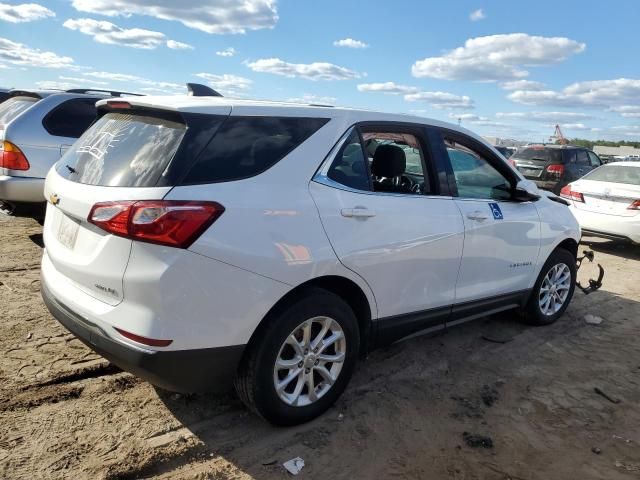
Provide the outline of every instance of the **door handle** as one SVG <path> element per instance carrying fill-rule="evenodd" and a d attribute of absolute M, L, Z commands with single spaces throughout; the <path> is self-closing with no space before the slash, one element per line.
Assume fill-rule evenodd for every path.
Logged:
<path fill-rule="evenodd" d="M 354 208 L 348 208 L 340 210 L 343 217 L 352 218 L 354 217 L 359 218 L 368 218 L 373 217 L 377 214 L 373 211 L 363 207 L 356 207 Z"/>
<path fill-rule="evenodd" d="M 488 219 L 488 215 L 486 213 L 479 211 L 473 211 L 475 212 L 470 212 L 466 215 L 468 219 L 479 221 L 483 221 Z"/>

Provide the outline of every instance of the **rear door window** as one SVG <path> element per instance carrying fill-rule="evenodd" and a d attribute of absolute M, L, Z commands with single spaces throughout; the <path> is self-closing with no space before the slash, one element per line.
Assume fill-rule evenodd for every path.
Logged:
<path fill-rule="evenodd" d="M 96 118 L 96 109 L 95 104 L 98 99 L 91 99 L 83 98 L 81 99 L 74 99 L 65 101 L 47 114 L 43 120 L 43 126 L 51 135 L 72 138 L 79 138 Z"/>
<path fill-rule="evenodd" d="M 579 150 L 577 153 L 577 158 L 576 163 L 579 165 L 590 165 L 590 161 L 586 151 L 584 150 Z"/>
<path fill-rule="evenodd" d="M 183 181 L 182 185 L 222 182 L 252 177 L 266 171 L 286 156 L 324 125 L 329 119 L 317 118 L 283 117 L 229 117 L 219 129 L 212 140 L 199 157 Z"/>
<path fill-rule="evenodd" d="M 31 97 L 19 97 L 10 98 L 1 104 L 0 105 L 0 126 L 5 125 L 21 114 L 36 103 L 39 99 Z"/>
<path fill-rule="evenodd" d="M 364 150 L 357 130 L 354 130 L 339 152 L 327 173 L 327 177 L 345 186 L 359 190 L 370 190 L 369 175 L 367 159 L 364 154 Z"/>
<path fill-rule="evenodd" d="M 186 132 L 186 124 L 170 119 L 140 114 L 107 113 L 82 135 L 57 163 L 56 170 L 62 176 L 75 182 L 91 185 L 128 187 L 146 187 L 155 186 L 176 152 Z"/>

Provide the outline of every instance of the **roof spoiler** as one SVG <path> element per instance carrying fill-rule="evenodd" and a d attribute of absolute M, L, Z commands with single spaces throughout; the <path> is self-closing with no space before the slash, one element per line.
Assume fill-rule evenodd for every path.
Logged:
<path fill-rule="evenodd" d="M 188 96 L 204 96 L 223 97 L 220 93 L 209 87 L 208 86 L 196 83 L 187 83 Z"/>
<path fill-rule="evenodd" d="M 138 94 L 129 92 L 125 92 L 109 90 L 90 88 L 85 89 L 81 88 L 76 89 L 70 89 L 65 91 L 68 93 L 76 93 L 81 94 L 94 93 L 107 93 L 114 97 L 129 96 L 142 96 L 142 94 Z"/>
<path fill-rule="evenodd" d="M 42 96 L 35 92 L 31 91 L 15 89 L 12 89 L 8 92 L 10 97 L 23 96 L 40 99 L 42 98 Z"/>

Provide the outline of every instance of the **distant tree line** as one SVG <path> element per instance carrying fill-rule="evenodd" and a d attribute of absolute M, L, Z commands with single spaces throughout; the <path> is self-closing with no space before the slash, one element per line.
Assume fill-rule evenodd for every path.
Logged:
<path fill-rule="evenodd" d="M 640 148 L 640 142 L 628 141 L 615 141 L 599 140 L 593 141 L 585 139 L 574 138 L 569 140 L 569 144 L 584 147 L 591 149 L 596 145 L 614 147 L 627 146 L 636 148 Z"/>

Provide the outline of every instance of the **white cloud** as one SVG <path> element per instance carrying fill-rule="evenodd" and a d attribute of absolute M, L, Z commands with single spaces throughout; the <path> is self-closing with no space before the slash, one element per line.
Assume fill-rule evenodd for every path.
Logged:
<path fill-rule="evenodd" d="M 515 102 L 530 105 L 581 106 L 610 107 L 623 105 L 627 106 L 640 105 L 640 79 L 633 79 L 619 78 L 621 79 L 578 82 L 570 85 L 560 91 L 548 90 L 539 91 L 517 90 L 508 95 L 509 99 Z"/>
<path fill-rule="evenodd" d="M 453 112 L 448 115 L 450 119 L 458 121 L 459 120 L 464 123 L 467 122 L 475 125 L 482 126 L 501 127 L 506 124 L 492 120 L 490 118 L 470 113 L 466 113 L 458 114 Z"/>
<path fill-rule="evenodd" d="M 167 40 L 166 45 L 168 48 L 176 50 L 193 50 L 194 48 L 192 45 L 185 43 L 173 40 Z"/>
<path fill-rule="evenodd" d="M 194 75 L 205 80 L 210 86 L 224 95 L 236 95 L 251 88 L 252 80 L 240 76 L 228 74 L 222 74 L 222 75 L 207 73 L 199 73 Z"/>
<path fill-rule="evenodd" d="M 133 75 L 100 71 L 92 71 L 81 74 L 88 77 L 131 84 L 137 84 L 149 88 L 159 89 L 165 92 L 172 91 L 176 93 L 186 93 L 186 86 L 183 84 L 179 84 L 171 82 L 157 81 Z M 142 87 L 140 90 L 144 90 Z"/>
<path fill-rule="evenodd" d="M 289 98 L 285 101 L 295 103 L 309 104 L 334 105 L 336 102 L 336 97 L 324 96 L 320 96 L 312 94 L 305 93 L 302 97 L 293 98 Z"/>
<path fill-rule="evenodd" d="M 102 21 L 87 18 L 69 19 L 64 22 L 63 26 L 71 30 L 76 30 L 86 35 L 92 36 L 97 43 L 119 45 L 133 48 L 144 49 L 154 49 L 161 45 L 165 42 L 165 36 L 163 33 L 137 28 L 129 29 L 125 29 L 106 21 Z"/>
<path fill-rule="evenodd" d="M 583 52 L 587 45 L 564 37 L 550 37 L 532 36 L 522 33 L 513 33 L 473 38 L 466 41 L 464 46 L 456 48 L 442 56 L 426 58 L 415 62 L 412 67 L 412 74 L 416 77 L 427 77 L 454 80 L 492 81 L 524 78 L 530 73 L 523 67 L 547 65 L 564 61 L 571 55 Z"/>
<path fill-rule="evenodd" d="M 362 92 L 373 92 L 397 95 L 402 94 L 416 93 L 420 90 L 415 87 L 397 84 L 393 82 L 386 82 L 382 83 L 377 83 L 359 84 L 357 87 L 358 90 Z"/>
<path fill-rule="evenodd" d="M 346 38 L 344 39 L 333 41 L 333 45 L 339 47 L 343 47 L 357 49 L 364 49 L 370 47 L 367 43 L 357 40 L 350 38 Z"/>
<path fill-rule="evenodd" d="M 540 122 L 547 123 L 547 122 L 560 123 L 566 121 L 571 121 L 591 119 L 594 118 L 592 116 L 584 113 L 572 112 L 544 112 L 535 111 L 531 112 L 500 112 L 496 113 L 496 118 L 513 119 L 517 119 Z"/>
<path fill-rule="evenodd" d="M 629 118 L 640 118 L 640 105 L 624 105 L 610 108 L 610 110 L 619 113 L 622 117 Z"/>
<path fill-rule="evenodd" d="M 316 62 L 309 64 L 298 64 L 286 62 L 278 58 L 267 58 L 258 60 L 251 62 L 244 62 L 248 67 L 254 71 L 259 72 L 265 72 L 292 78 L 298 77 L 316 81 L 317 80 L 344 80 L 360 78 L 361 74 L 350 69 L 329 63 L 323 62 Z"/>
<path fill-rule="evenodd" d="M 74 88 L 80 88 L 82 85 L 75 83 L 71 82 L 59 81 L 38 81 L 34 84 L 39 88 L 47 90 L 68 90 Z"/>
<path fill-rule="evenodd" d="M 51 10 L 41 5 L 33 3 L 29 3 L 14 5 L 4 3 L 0 3 L 0 20 L 15 23 L 29 22 L 51 17 L 55 17 L 55 13 Z"/>
<path fill-rule="evenodd" d="M 47 68 L 70 68 L 74 67 L 72 58 L 67 56 L 60 56 L 52 52 L 33 49 L 23 44 L 9 40 L 5 38 L 0 38 L 0 62 L 6 62 L 17 65 Z"/>
<path fill-rule="evenodd" d="M 511 90 L 509 91 L 518 90 L 526 90 L 533 91 L 542 90 L 545 88 L 545 84 L 540 82 L 527 80 L 516 80 L 514 81 L 504 82 L 500 84 L 500 87 L 505 90 Z"/>
<path fill-rule="evenodd" d="M 404 95 L 404 99 L 411 102 L 418 101 L 423 101 L 438 109 L 470 109 L 474 108 L 474 102 L 469 96 L 460 96 L 445 92 L 427 92 L 423 91 Z"/>
<path fill-rule="evenodd" d="M 79 83 L 84 86 L 88 85 L 103 86 L 108 85 L 108 82 L 101 81 L 85 78 L 65 76 L 60 76 L 57 78 L 70 82 Z"/>
<path fill-rule="evenodd" d="M 218 56 L 225 57 L 233 57 L 237 53 L 235 49 L 232 47 L 230 47 L 220 51 L 216 51 L 216 55 Z"/>
<path fill-rule="evenodd" d="M 469 19 L 474 22 L 482 20 L 486 18 L 486 16 L 482 8 L 481 8 L 474 11 L 469 15 Z"/>
<path fill-rule="evenodd" d="M 242 34 L 249 30 L 257 30 L 267 28 L 273 28 L 278 20 L 276 0 L 211 0 L 180 2 L 164 0 L 72 0 L 73 7 L 80 11 L 111 16 L 145 15 L 166 20 L 178 21 L 188 27 L 213 34 Z"/>
<path fill-rule="evenodd" d="M 93 71 L 82 74 L 91 77 L 110 80 L 114 81 L 129 82 L 138 82 L 145 79 L 140 77 L 126 74 L 96 71 Z"/>
<path fill-rule="evenodd" d="M 560 124 L 563 129 L 568 130 L 590 130 L 591 128 L 586 126 L 582 123 L 568 123 L 564 124 Z"/>

